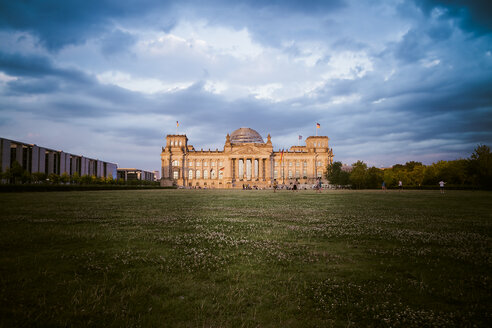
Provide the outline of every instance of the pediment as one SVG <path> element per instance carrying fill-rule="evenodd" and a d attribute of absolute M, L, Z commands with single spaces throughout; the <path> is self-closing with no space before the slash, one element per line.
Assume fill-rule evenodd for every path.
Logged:
<path fill-rule="evenodd" d="M 257 147 L 253 145 L 245 145 L 243 146 L 236 147 L 229 153 L 232 155 L 259 155 L 270 156 L 272 152 L 267 149 Z"/>

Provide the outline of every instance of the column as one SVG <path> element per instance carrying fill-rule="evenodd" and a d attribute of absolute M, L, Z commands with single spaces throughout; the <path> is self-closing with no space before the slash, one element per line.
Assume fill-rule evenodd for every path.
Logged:
<path fill-rule="evenodd" d="M 9 140 L 1 139 L 0 138 L 0 142 L 2 142 L 2 152 L 1 157 L 2 161 L 1 165 L 3 166 L 1 168 L 4 173 L 9 167 L 10 169 L 10 157 L 11 153 L 10 150 L 11 146 L 11 142 Z"/>
<path fill-rule="evenodd" d="M 18 144 L 16 148 L 16 159 L 15 159 L 22 167 L 23 163 L 23 146 L 22 144 Z"/>
<path fill-rule="evenodd" d="M 255 159 L 253 156 L 251 159 L 251 179 L 252 181 L 255 180 L 256 177 L 255 172 Z"/>
<path fill-rule="evenodd" d="M 38 172 L 39 168 L 39 147 L 35 145 L 32 148 L 32 157 L 31 168 L 31 172 L 34 173 Z"/>

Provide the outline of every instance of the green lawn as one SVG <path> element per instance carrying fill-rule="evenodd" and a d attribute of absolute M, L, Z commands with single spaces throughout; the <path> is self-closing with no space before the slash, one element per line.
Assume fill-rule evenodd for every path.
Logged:
<path fill-rule="evenodd" d="M 492 192 L 447 191 L 445 195 L 435 191 L 333 191 L 317 194 L 313 191 L 298 192 L 189 190 L 0 193 L 0 326 L 69 326 L 250 327 L 360 327 L 487 326 L 492 320 Z"/>

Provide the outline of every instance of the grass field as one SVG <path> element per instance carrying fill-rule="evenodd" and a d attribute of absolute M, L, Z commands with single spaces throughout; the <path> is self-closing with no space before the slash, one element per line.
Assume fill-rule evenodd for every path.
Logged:
<path fill-rule="evenodd" d="M 0 194 L 0 326 L 88 326 L 231 327 L 355 327 L 366 326 L 411 327 L 488 326 L 492 320 L 492 192 L 449 191 L 443 195 L 436 191 L 335 191 L 318 194 L 312 191 L 299 192 L 187 190 L 139 190 L 135 191 L 103 191 Z"/>

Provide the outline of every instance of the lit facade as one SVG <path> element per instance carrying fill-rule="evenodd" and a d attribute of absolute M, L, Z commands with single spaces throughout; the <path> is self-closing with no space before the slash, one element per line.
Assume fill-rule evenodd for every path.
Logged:
<path fill-rule="evenodd" d="M 290 185 L 296 182 L 300 184 L 314 184 L 317 178 L 321 178 L 323 182 L 326 182 L 324 175 L 327 165 L 333 163 L 333 153 L 327 136 L 311 136 L 306 139 L 304 146 L 293 146 L 287 151 L 274 151 L 270 135 L 268 135 L 266 143 L 256 131 L 248 128 L 241 128 L 231 133 L 231 135 L 227 134 L 223 150 L 196 151 L 193 146 L 188 144 L 188 139 L 186 135 L 166 135 L 166 144 L 161 153 L 162 171 L 161 186 L 168 186 L 175 185 L 184 187 L 217 188 L 241 188 L 245 185 L 261 188 L 270 188 L 275 180 L 280 184 Z"/>

